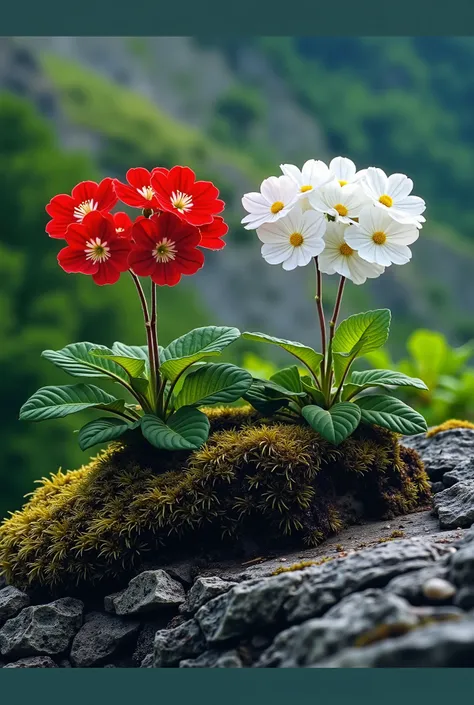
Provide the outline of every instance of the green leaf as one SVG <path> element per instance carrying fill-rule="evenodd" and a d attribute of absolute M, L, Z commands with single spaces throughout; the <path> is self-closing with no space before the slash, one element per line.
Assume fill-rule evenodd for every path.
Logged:
<path fill-rule="evenodd" d="M 299 393 L 303 391 L 303 387 L 297 365 L 288 367 L 284 368 L 271 376 L 269 380 L 284 388 L 294 392 Z"/>
<path fill-rule="evenodd" d="M 106 357 L 99 357 L 91 351 L 101 352 L 107 355 L 113 355 L 112 351 L 106 347 L 92 343 L 86 342 L 80 342 L 71 344 L 58 351 L 48 350 L 43 351 L 42 356 L 50 361 L 58 367 L 64 370 L 73 376 L 80 377 L 90 377 L 105 378 L 112 377 L 123 381 L 128 382 L 128 376 L 124 369 L 112 360 Z"/>
<path fill-rule="evenodd" d="M 251 386 L 253 380 L 249 372 L 231 364 L 207 364 L 186 376 L 183 386 L 175 400 L 175 407 L 210 405 L 220 403 L 225 404 L 235 401 L 243 396 Z"/>
<path fill-rule="evenodd" d="M 419 329 L 410 336 L 407 343 L 407 348 L 415 364 L 416 373 L 420 375 L 430 388 L 435 388 L 438 383 L 440 375 L 444 373 L 449 353 L 449 347 L 446 338 L 439 332 L 422 329 Z"/>
<path fill-rule="evenodd" d="M 315 351 L 311 348 L 300 343 L 272 337 L 262 333 L 256 332 L 246 332 L 241 335 L 244 339 L 275 345 L 285 350 L 294 356 L 314 373 L 318 372 L 323 356 Z"/>
<path fill-rule="evenodd" d="M 340 381 L 347 367 L 355 357 L 363 355 L 384 345 L 389 334 L 391 315 L 389 309 L 381 309 L 353 315 L 341 322 L 336 331 L 332 347 L 336 382 Z"/>
<path fill-rule="evenodd" d="M 149 361 L 148 348 L 146 345 L 142 346 L 132 346 L 126 345 L 120 342 L 114 342 L 111 350 L 114 355 L 139 359 L 143 359 L 145 362 L 146 373 L 148 374 L 149 370 Z M 160 345 L 159 347 L 160 359 L 163 349 Z"/>
<path fill-rule="evenodd" d="M 416 411 L 397 398 L 386 395 L 369 395 L 358 398 L 354 403 L 360 407 L 363 421 L 367 423 L 381 426 L 394 432 L 406 435 L 412 435 L 424 432 L 428 429 L 425 419 Z"/>
<path fill-rule="evenodd" d="M 126 401 L 117 399 L 94 385 L 78 384 L 77 385 L 55 386 L 43 387 L 33 394 L 20 410 L 20 420 L 39 421 L 63 417 L 90 408 L 96 408 L 111 411 L 124 411 Z"/>
<path fill-rule="evenodd" d="M 108 359 L 120 366 L 127 373 L 130 378 L 138 378 L 143 375 L 145 368 L 145 360 L 133 357 L 121 356 L 98 349 L 91 351 L 92 355 L 98 357 Z"/>
<path fill-rule="evenodd" d="M 270 387 L 265 387 L 264 380 L 256 380 L 254 379 L 250 389 L 241 397 L 250 404 L 260 413 L 265 416 L 270 416 L 280 409 L 288 406 L 290 399 L 287 395 L 281 395 L 283 394 Z"/>
<path fill-rule="evenodd" d="M 141 427 L 143 435 L 153 446 L 166 450 L 191 450 L 201 447 L 208 438 L 210 425 L 207 416 L 194 407 L 182 407 L 169 418 L 166 423 L 154 415 L 144 415 L 141 420 Z"/>
<path fill-rule="evenodd" d="M 223 349 L 240 337 L 240 332 L 237 328 L 220 326 L 211 326 L 195 329 L 175 340 L 161 352 L 161 372 L 168 380 L 173 381 L 189 366 L 204 358 L 219 355 Z"/>
<path fill-rule="evenodd" d="M 303 408 L 301 413 L 311 427 L 325 439 L 335 445 L 339 445 L 343 440 L 350 436 L 359 424 L 361 413 L 360 409 L 354 404 L 350 402 L 341 402 L 326 410 L 318 406 L 310 405 Z"/>
<path fill-rule="evenodd" d="M 325 399 L 323 394 L 320 390 L 316 388 L 311 377 L 307 376 L 302 376 L 301 381 L 303 389 L 306 393 L 310 395 L 314 402 L 319 406 L 324 406 L 325 402 Z"/>
<path fill-rule="evenodd" d="M 85 450 L 97 444 L 103 444 L 115 440 L 121 436 L 126 432 L 138 428 L 142 420 L 140 419 L 133 423 L 128 423 L 124 420 L 115 418 L 104 417 L 92 421 L 88 423 L 80 429 L 78 436 L 78 440 L 81 450 Z"/>
<path fill-rule="evenodd" d="M 349 382 L 350 386 L 361 389 L 369 387 L 380 386 L 384 387 L 389 386 L 407 387 L 425 390 L 429 389 L 421 379 L 410 377 L 400 372 L 381 369 L 370 369 L 372 370 L 356 371 L 352 372 Z"/>

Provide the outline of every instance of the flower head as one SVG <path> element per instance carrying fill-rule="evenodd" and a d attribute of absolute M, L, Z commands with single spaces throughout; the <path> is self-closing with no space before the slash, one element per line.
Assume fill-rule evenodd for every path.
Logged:
<path fill-rule="evenodd" d="M 334 180 L 322 187 L 316 191 L 309 194 L 309 200 L 313 208 L 317 210 L 332 216 L 341 223 L 350 224 L 354 218 L 358 217 L 362 209 L 368 200 L 364 192 L 358 184 L 349 184 L 342 186 L 338 181 Z"/>
<path fill-rule="evenodd" d="M 419 236 L 419 231 L 415 225 L 402 224 L 392 219 L 388 213 L 373 206 L 368 206 L 361 211 L 358 224 L 349 228 L 345 236 L 346 242 L 357 251 L 362 258 L 368 262 L 384 266 L 388 266 L 392 263 L 401 265 L 406 263 L 411 259 L 412 253 L 408 246 L 417 240 Z"/>
<path fill-rule="evenodd" d="M 360 181 L 364 178 L 367 170 L 365 169 L 357 172 L 356 167 L 353 161 L 345 157 L 339 156 L 332 159 L 329 165 L 329 171 L 333 178 L 337 180 L 341 186 L 345 186 L 348 184 L 356 183 Z"/>
<path fill-rule="evenodd" d="M 185 222 L 198 227 L 212 223 L 214 216 L 224 210 L 224 201 L 218 199 L 219 192 L 212 182 L 206 181 L 196 181 L 195 173 L 189 167 L 176 166 L 167 172 L 154 170 L 151 176 L 151 186 L 155 193 L 158 206 L 160 210 L 172 213 Z"/>
<path fill-rule="evenodd" d="M 297 167 L 291 164 L 282 164 L 280 167 L 284 175 L 290 178 L 297 186 L 299 193 L 299 198 L 303 198 L 308 197 L 309 193 L 317 189 L 334 178 L 326 164 L 320 160 L 311 159 L 306 161 L 301 170 Z"/>
<path fill-rule="evenodd" d="M 199 244 L 200 247 L 215 250 L 222 249 L 226 244 L 222 238 L 228 233 L 228 227 L 222 217 L 216 216 L 210 224 L 204 225 L 199 228 L 201 235 L 201 240 Z"/>
<path fill-rule="evenodd" d="M 114 284 L 119 278 L 121 273 L 128 269 L 128 258 L 131 246 L 128 240 L 119 236 L 116 232 L 114 220 L 110 215 L 94 211 L 85 216 L 81 223 L 74 223 L 69 226 L 66 235 L 67 246 L 58 253 L 58 262 L 64 271 L 71 273 L 80 273 L 91 275 L 97 285 Z"/>
<path fill-rule="evenodd" d="M 242 199 L 242 205 L 248 213 L 241 221 L 245 226 L 246 229 L 255 229 L 266 223 L 271 223 L 284 217 L 289 213 L 299 198 L 300 193 L 296 184 L 290 177 L 284 175 L 279 177 L 270 177 L 264 180 L 261 185 L 260 192 L 253 192 L 245 194 Z"/>
<path fill-rule="evenodd" d="M 130 238 L 132 229 L 133 223 L 127 213 L 123 212 L 115 212 L 117 213 L 111 214 L 114 224 L 117 235 L 123 238 L 128 239 Z"/>
<path fill-rule="evenodd" d="M 384 267 L 377 264 L 370 264 L 359 256 L 358 252 L 349 245 L 346 240 L 347 233 L 351 231 L 353 226 L 348 226 L 344 224 L 335 222 L 330 222 L 327 226 L 325 237 L 325 249 L 319 256 L 318 261 L 318 265 L 321 272 L 329 274 L 333 274 L 337 273 L 349 279 L 356 285 L 363 284 L 367 278 L 375 278 L 384 272 Z"/>
<path fill-rule="evenodd" d="M 375 206 L 389 213 L 392 218 L 401 223 L 414 225 L 420 229 L 425 219 L 422 215 L 426 208 L 424 200 L 417 196 L 409 195 L 413 188 L 413 181 L 403 174 L 393 174 L 388 177 L 382 169 L 371 167 L 366 171 L 365 177 L 361 183 L 362 187 Z"/>
<path fill-rule="evenodd" d="M 138 167 L 129 169 L 126 174 L 128 185 L 121 183 L 118 179 L 114 180 L 115 190 L 119 200 L 130 206 L 145 209 L 159 209 L 158 202 L 156 198 L 155 192 L 151 185 L 151 176 L 156 172 L 167 174 L 168 170 L 164 168 L 155 168 L 152 172 L 142 167 Z"/>
<path fill-rule="evenodd" d="M 80 223 L 86 215 L 93 211 L 104 212 L 109 212 L 118 201 L 112 178 L 105 178 L 99 184 L 93 181 L 84 181 L 75 186 L 72 190 L 71 195 L 60 194 L 52 198 L 46 207 L 46 211 L 53 218 L 46 224 L 46 231 L 51 238 L 64 239 L 69 225 L 73 223 Z"/>
<path fill-rule="evenodd" d="M 257 230 L 257 236 L 263 244 L 261 252 L 266 262 L 270 264 L 282 264 L 283 269 L 291 270 L 299 266 L 306 266 L 312 258 L 320 254 L 324 248 L 324 235 L 327 223 L 322 213 L 310 210 L 303 211 L 301 205 L 296 205 L 289 214 L 277 221 L 260 226 Z"/>
<path fill-rule="evenodd" d="M 201 234 L 198 228 L 183 221 L 171 213 L 163 213 L 149 218 L 140 218 L 133 224 L 132 237 L 134 245 L 129 258 L 130 267 L 137 276 L 150 276 L 153 282 L 159 285 L 173 286 L 180 281 L 182 274 L 189 275 L 193 274 L 204 265 L 204 254 L 197 248 L 201 240 Z"/>

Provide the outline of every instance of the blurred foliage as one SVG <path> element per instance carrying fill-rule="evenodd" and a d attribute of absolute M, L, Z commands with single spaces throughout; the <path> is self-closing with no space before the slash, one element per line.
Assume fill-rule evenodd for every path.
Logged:
<path fill-rule="evenodd" d="M 406 344 L 408 356 L 396 362 L 392 360 L 389 352 L 384 349 L 368 353 L 365 357 L 374 368 L 396 370 L 413 377 L 420 377 L 429 387 L 429 391 L 413 389 L 399 390 L 402 398 L 424 415 L 429 425 L 439 424 L 450 418 L 474 420 L 474 367 L 469 364 L 473 362 L 474 350 L 474 340 L 459 347 L 451 347 L 443 335 L 435 331 L 420 329 L 413 332 L 409 337 Z"/>
<path fill-rule="evenodd" d="M 44 209 L 52 196 L 69 191 L 80 180 L 98 178 L 96 168 L 86 156 L 62 151 L 56 144 L 50 125 L 37 115 L 32 105 L 8 94 L 2 94 L 0 105 L 0 214 L 2 225 L 2 240 L 0 248 L 0 361 L 2 372 L 0 451 L 1 484 L 0 515 L 19 506 L 26 488 L 31 488 L 33 481 L 59 467 L 74 467 L 88 460 L 88 454 L 80 452 L 71 440 L 71 430 L 78 427 L 78 420 L 65 419 L 59 424 L 23 424 L 17 420 L 19 407 L 35 389 L 46 384 L 68 383 L 69 378 L 59 371 L 55 373 L 40 355 L 44 349 L 58 349 L 71 342 L 83 340 L 109 345 L 117 339 L 129 344 L 146 343 L 140 310 L 132 282 L 125 277 L 114 287 L 97 287 L 89 277 L 65 274 L 56 264 L 56 255 L 63 243 L 50 239 L 44 230 L 48 217 Z M 212 322 L 195 297 L 189 294 L 194 290 L 185 284 L 175 289 L 162 288 L 159 299 L 161 342 L 166 343 L 191 328 Z"/>

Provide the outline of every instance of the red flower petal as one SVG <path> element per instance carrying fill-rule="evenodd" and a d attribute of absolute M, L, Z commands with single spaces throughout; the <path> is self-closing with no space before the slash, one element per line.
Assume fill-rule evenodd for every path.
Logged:
<path fill-rule="evenodd" d="M 84 249 L 78 249 L 69 246 L 64 248 L 58 253 L 57 258 L 58 262 L 62 269 L 68 273 L 81 273 L 90 275 L 97 272 L 99 265 L 91 260 L 87 260 Z"/>
<path fill-rule="evenodd" d="M 221 238 L 226 235 L 229 229 L 223 218 L 219 216 L 216 216 L 211 224 L 205 225 L 200 228 L 201 235 L 201 239 L 199 246 L 207 249 L 216 250 L 222 249 L 226 243 Z"/>
<path fill-rule="evenodd" d="M 126 174 L 126 179 L 130 185 L 136 189 L 141 189 L 141 188 L 150 186 L 151 176 L 151 172 L 146 169 L 142 167 L 138 167 L 129 169 Z"/>
<path fill-rule="evenodd" d="M 141 248 L 150 250 L 154 248 L 159 238 L 159 233 L 158 226 L 155 219 L 153 218 L 148 219 L 143 217 L 136 220 L 132 229 L 132 237 L 135 243 Z"/>
<path fill-rule="evenodd" d="M 89 238 L 89 233 L 87 228 L 81 223 L 73 223 L 68 226 L 66 234 L 66 240 L 69 245 L 74 248 L 79 249 L 84 249 Z"/>
<path fill-rule="evenodd" d="M 127 213 L 123 212 L 118 212 L 113 215 L 113 219 L 116 232 L 118 236 L 122 238 L 129 239 L 131 234 L 133 223 Z"/>
<path fill-rule="evenodd" d="M 156 265 L 156 260 L 152 257 L 150 248 L 145 249 L 140 247 L 136 247 L 131 250 L 128 259 L 128 265 L 137 276 L 150 276 L 154 272 Z"/>
<path fill-rule="evenodd" d="M 93 273 L 93 278 L 94 282 L 100 286 L 109 284 L 110 285 L 115 283 L 119 280 L 121 272 L 116 268 L 114 263 L 111 259 L 104 262 L 100 263 L 97 271 L 94 275 Z"/>
<path fill-rule="evenodd" d="M 77 205 L 85 201 L 91 200 L 97 201 L 97 197 L 98 185 L 95 181 L 83 181 L 78 184 L 73 188 L 71 193 L 76 205 Z"/>
<path fill-rule="evenodd" d="M 181 278 L 181 272 L 175 260 L 168 263 L 157 263 L 153 273 L 152 272 L 151 278 L 153 282 L 160 286 L 166 285 L 171 286 L 178 284 Z"/>
<path fill-rule="evenodd" d="M 117 202 L 118 198 L 115 192 L 114 185 L 114 180 L 108 177 L 103 179 L 98 186 L 96 197 L 98 203 L 97 210 L 102 211 L 110 211 L 114 207 Z"/>
<path fill-rule="evenodd" d="M 187 167 L 175 166 L 167 174 L 160 172 L 153 173 L 151 180 L 160 209 L 173 213 L 182 220 L 194 225 L 199 226 L 212 223 L 213 216 L 222 211 L 225 205 L 223 201 L 217 199 L 219 191 L 211 182 L 203 181 L 195 181 L 195 173 Z M 178 191 L 191 199 L 191 206 L 181 211 L 176 208 L 173 202 Z"/>

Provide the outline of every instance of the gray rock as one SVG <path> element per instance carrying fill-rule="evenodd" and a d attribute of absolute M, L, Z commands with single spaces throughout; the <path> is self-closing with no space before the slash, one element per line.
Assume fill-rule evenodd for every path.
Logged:
<path fill-rule="evenodd" d="M 176 666 L 182 660 L 195 657 L 201 654 L 206 648 L 205 641 L 198 623 L 194 618 L 175 628 L 168 630 L 161 630 L 156 633 L 154 645 L 154 667 L 158 668 Z"/>
<path fill-rule="evenodd" d="M 142 627 L 139 633 L 135 650 L 133 654 L 133 661 L 137 664 L 141 664 L 147 655 L 152 654 L 154 649 L 154 641 L 156 632 L 171 627 L 166 624 L 167 620 L 159 620 L 147 621 Z"/>
<path fill-rule="evenodd" d="M 442 480 L 444 486 L 449 487 L 461 481 L 474 481 L 474 458 L 470 458 L 460 463 L 451 471 L 444 474 Z"/>
<path fill-rule="evenodd" d="M 7 586 L 0 590 L 0 624 L 11 618 L 16 616 L 21 610 L 30 605 L 30 600 L 27 594 L 19 590 L 13 586 Z"/>
<path fill-rule="evenodd" d="M 470 527 L 474 522 L 474 482 L 470 481 L 460 481 L 442 492 L 436 494 L 433 499 L 434 507 L 439 519 L 441 529 L 450 529 Z"/>
<path fill-rule="evenodd" d="M 395 576 L 427 567 L 451 549 L 444 546 L 417 539 L 407 539 L 383 544 L 321 565 L 279 575 L 240 583 L 224 594 L 212 599 L 197 611 L 196 617 L 208 642 L 213 644 L 257 632 L 263 628 L 275 629 L 322 615 L 346 595 L 372 587 L 383 587 Z"/>
<path fill-rule="evenodd" d="M 120 591 L 113 593 L 104 597 L 104 610 L 108 613 L 110 613 L 115 614 L 114 599 L 121 595 L 123 591 Z"/>
<path fill-rule="evenodd" d="M 181 661 L 179 665 L 180 668 L 242 668 L 243 664 L 241 659 L 237 650 L 232 650 L 224 652 L 207 651 L 202 654 L 196 659 L 189 659 Z"/>
<path fill-rule="evenodd" d="M 124 647 L 132 642 L 140 627 L 140 623 L 136 621 L 124 620 L 115 616 L 96 612 L 88 615 L 88 619 L 74 638 L 70 654 L 72 664 L 76 667 L 83 668 L 97 666 L 114 657 Z"/>
<path fill-rule="evenodd" d="M 6 586 L 7 584 L 6 577 L 4 573 L 2 573 L 4 572 L 0 573 L 0 589 Z"/>
<path fill-rule="evenodd" d="M 473 617 L 456 622 L 448 622 L 419 628 L 395 639 L 388 639 L 363 648 L 351 648 L 313 665 L 323 668 L 374 668 L 395 667 L 399 668 L 408 667 L 474 667 L 474 621 Z"/>
<path fill-rule="evenodd" d="M 426 471 L 432 481 L 440 481 L 445 473 L 452 471 L 462 462 L 474 455 L 474 429 L 457 428 L 439 433 L 427 439 L 426 434 L 420 434 L 409 437 L 403 437 L 400 442 L 405 446 L 415 449 L 420 455 L 424 463 Z"/>
<path fill-rule="evenodd" d="M 32 657 L 27 657 L 19 660 L 15 662 L 10 663 L 4 666 L 4 668 L 58 668 L 58 666 L 50 657 L 46 656 L 34 656 Z"/>
<path fill-rule="evenodd" d="M 447 485 L 443 484 L 443 482 L 435 482 L 431 483 L 431 490 L 433 494 L 435 494 L 442 491 L 446 488 Z M 444 477 L 450 474 L 451 473 L 447 473 Z"/>
<path fill-rule="evenodd" d="M 10 658 L 20 658 L 28 656 L 45 655 L 51 656 L 61 654 L 67 650 L 74 636 L 82 624 L 82 618 L 84 605 L 81 601 L 71 598 L 62 598 L 48 604 L 23 608 L 19 615 L 7 621 L 0 631 L 0 650 L 1 654 Z"/>
<path fill-rule="evenodd" d="M 470 609 L 474 607 L 474 543 L 472 542 L 464 545 L 454 554 L 451 560 L 449 578 L 458 589 L 457 593 L 454 599 L 454 603 L 464 609 Z"/>
<path fill-rule="evenodd" d="M 448 580 L 450 568 L 448 562 L 451 556 L 446 556 L 435 563 L 427 567 L 420 570 L 407 573 L 396 577 L 389 582 L 386 589 L 404 598 L 412 604 L 416 605 L 425 603 L 431 601 L 425 596 L 423 588 L 427 582 L 434 579 Z"/>
<path fill-rule="evenodd" d="M 141 663 L 140 668 L 153 668 L 154 657 L 153 653 L 149 653 L 151 654 L 147 654 Z"/>
<path fill-rule="evenodd" d="M 409 603 L 396 595 L 376 589 L 370 589 L 347 597 L 328 611 L 324 617 L 312 619 L 300 625 L 294 626 L 278 634 L 273 643 L 261 656 L 256 665 L 258 667 L 278 667 L 291 668 L 308 666 L 348 646 L 354 645 L 357 639 L 361 639 L 382 629 L 387 635 L 404 633 L 418 624 L 419 617 Z"/>
<path fill-rule="evenodd" d="M 172 578 L 163 570 L 143 571 L 131 580 L 127 588 L 111 599 L 116 615 L 131 615 L 151 612 L 172 606 L 176 606 L 184 602 L 185 594 L 182 585 Z"/>
<path fill-rule="evenodd" d="M 226 592 L 237 583 L 226 581 L 216 576 L 209 577 L 198 577 L 187 595 L 186 600 L 180 607 L 180 612 L 190 614 L 194 613 L 207 602 L 217 596 Z"/>
<path fill-rule="evenodd" d="M 72 668 L 72 666 L 71 662 L 67 659 L 60 659 L 58 662 L 58 666 L 61 668 Z"/>
<path fill-rule="evenodd" d="M 429 600 L 436 603 L 449 601 L 456 594 L 456 589 L 454 585 L 445 579 L 437 577 L 431 577 L 425 582 L 423 584 L 421 589 L 424 596 Z"/>

